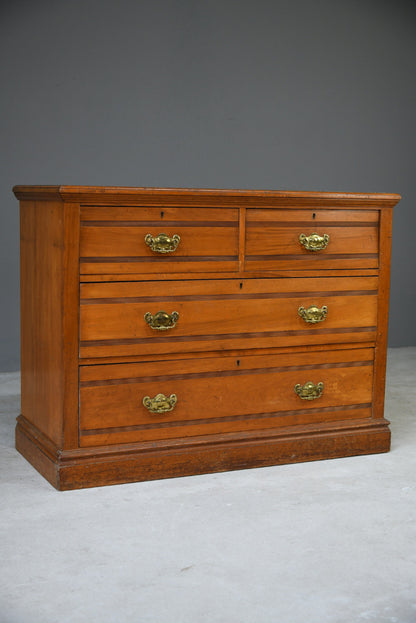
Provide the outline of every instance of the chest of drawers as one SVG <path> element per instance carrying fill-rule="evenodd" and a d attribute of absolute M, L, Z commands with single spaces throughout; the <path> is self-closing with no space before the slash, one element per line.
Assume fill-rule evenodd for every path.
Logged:
<path fill-rule="evenodd" d="M 55 186 L 18 186 L 13 189 L 21 205 L 21 335 L 22 411 L 16 427 L 16 448 L 59 490 L 389 451 L 390 441 L 388 422 L 383 418 L 388 309 L 392 209 L 401 196 L 393 194 L 369 194 Z"/>

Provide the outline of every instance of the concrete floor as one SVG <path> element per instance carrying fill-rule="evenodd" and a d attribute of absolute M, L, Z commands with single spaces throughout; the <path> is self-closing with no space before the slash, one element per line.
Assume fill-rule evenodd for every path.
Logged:
<path fill-rule="evenodd" d="M 14 449 L 14 420 L 19 411 L 18 374 L 1 375 L 0 394 L 1 540 L 0 623 L 360 623 L 365 622 L 416 623 L 416 348 L 389 350 L 386 415 L 392 422 L 392 452 L 385 454 L 67 492 L 56 492 Z"/>

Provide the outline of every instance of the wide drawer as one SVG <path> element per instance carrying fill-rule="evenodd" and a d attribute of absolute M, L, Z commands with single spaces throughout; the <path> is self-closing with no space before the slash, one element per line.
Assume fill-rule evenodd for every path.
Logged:
<path fill-rule="evenodd" d="M 369 269 L 378 267 L 378 226 L 379 216 L 378 211 L 348 210 L 319 210 L 247 209 L 245 262 L 245 269 L 251 271 L 285 269 L 319 270 L 324 269 Z"/>
<path fill-rule="evenodd" d="M 368 348 L 325 352 L 306 352 L 288 354 L 214 358 L 129 364 L 83 366 L 80 370 L 80 442 L 82 446 L 154 440 L 265 429 L 371 417 L 374 349 Z M 313 383 L 316 398 L 310 399 L 300 396 L 308 382 Z M 167 410 L 159 412 L 149 411 L 162 403 Z M 158 403 L 153 400 L 160 394 L 164 396 Z"/>
<path fill-rule="evenodd" d="M 81 284 L 80 341 L 80 357 L 109 357 L 217 350 L 228 348 L 255 348 L 341 342 L 374 341 L 377 321 L 377 277 L 344 277 L 342 278 L 264 279 L 150 282 Z M 310 322 L 310 309 L 317 307 L 318 322 Z M 164 326 L 162 311 L 166 314 Z"/>
<path fill-rule="evenodd" d="M 133 206 L 83 206 L 81 210 L 80 255 L 80 274 L 139 274 L 234 271 L 238 268 L 238 209 L 168 207 L 162 208 Z"/>

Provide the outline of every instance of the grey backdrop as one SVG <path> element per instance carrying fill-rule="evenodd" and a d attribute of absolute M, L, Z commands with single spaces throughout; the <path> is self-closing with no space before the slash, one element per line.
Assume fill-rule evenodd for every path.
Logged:
<path fill-rule="evenodd" d="M 404 198 L 395 211 L 390 324 L 390 346 L 416 345 L 414 256 L 416 177 L 415 172 L 416 50 L 414 2 L 379 0 L 69 0 L 2 1 L 0 6 L 2 163 L 0 168 L 1 254 L 0 371 L 19 368 L 18 254 L 18 204 L 11 191 L 13 184 L 66 184 L 287 189 L 401 193 Z"/>

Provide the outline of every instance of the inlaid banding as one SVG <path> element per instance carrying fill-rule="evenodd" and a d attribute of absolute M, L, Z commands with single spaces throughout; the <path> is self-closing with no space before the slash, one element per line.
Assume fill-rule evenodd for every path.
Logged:
<path fill-rule="evenodd" d="M 188 426 L 245 420 L 263 419 L 272 417 L 281 418 L 299 415 L 299 416 L 320 413 L 345 412 L 349 412 L 361 409 L 371 408 L 371 403 L 358 404 L 345 406 L 317 408 L 303 410 L 279 411 L 253 414 L 241 416 L 229 416 L 213 418 L 206 418 L 194 420 L 188 420 L 168 422 L 161 422 L 121 427 L 94 429 L 85 429 L 81 430 L 81 435 L 86 436 L 124 432 L 130 432 L 144 430 L 166 428 Z"/>
<path fill-rule="evenodd" d="M 287 366 L 260 368 L 256 368 L 239 370 L 224 370 L 220 372 L 215 371 L 207 372 L 178 374 L 162 375 L 158 375 L 157 379 L 161 382 L 168 381 L 189 379 L 225 377 L 239 376 L 257 374 L 271 374 L 289 371 L 298 371 L 315 370 L 338 368 L 363 367 L 372 366 L 374 361 L 354 361 L 352 362 L 342 362 L 323 364 L 311 364 L 299 366 Z M 111 385 L 120 385 L 140 383 L 149 383 L 155 380 L 155 376 L 142 376 L 120 379 L 109 379 L 93 381 L 80 381 L 80 387 L 91 387 Z"/>
<path fill-rule="evenodd" d="M 310 329 L 305 330 L 265 332 L 247 333 L 198 335 L 178 336 L 171 335 L 167 338 L 150 336 L 146 338 L 116 339 L 81 341 L 80 344 L 81 348 L 91 346 L 109 346 L 143 344 L 149 342 L 150 338 L 152 343 L 192 341 L 211 341 L 231 339 L 267 337 L 292 336 L 306 336 L 311 334 Z M 313 331 L 314 335 L 353 333 L 370 332 L 376 332 L 376 326 L 370 327 L 345 328 L 333 329 L 317 329 Z"/>

